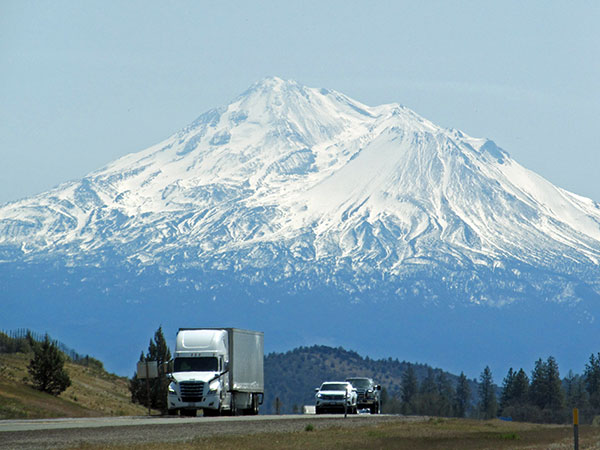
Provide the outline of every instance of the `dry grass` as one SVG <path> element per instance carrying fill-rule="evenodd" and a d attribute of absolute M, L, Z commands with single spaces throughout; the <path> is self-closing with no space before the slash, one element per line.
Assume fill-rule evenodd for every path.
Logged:
<path fill-rule="evenodd" d="M 27 366 L 32 355 L 18 354 L 0 354 L 0 419 L 22 418 L 26 419 L 60 417 L 78 417 L 140 415 L 147 414 L 147 409 L 131 403 L 126 379 L 98 370 L 69 363 L 64 364 L 73 384 L 58 397 L 39 392 L 29 386 L 27 382 Z"/>
<path fill-rule="evenodd" d="M 174 444 L 158 443 L 151 445 L 146 444 L 138 446 L 97 446 L 85 445 L 76 448 L 91 449 L 105 448 L 115 450 L 126 449 L 192 449 L 196 450 L 229 449 L 296 449 L 300 450 L 313 449 L 319 450 L 340 449 L 399 449 L 414 450 L 437 449 L 459 449 L 463 450 L 476 449 L 545 449 L 573 449 L 573 435 L 572 428 L 568 426 L 540 425 L 535 424 L 502 422 L 498 420 L 481 421 L 435 418 L 424 422 L 405 422 L 397 421 L 374 426 L 367 426 L 350 429 L 335 428 L 315 430 L 309 430 L 307 426 L 297 432 L 287 433 L 268 433 L 240 436 L 226 436 L 206 438 L 199 436 L 194 437 L 184 444 Z M 600 428 L 586 426 L 581 429 L 580 438 L 580 449 L 600 449 Z"/>

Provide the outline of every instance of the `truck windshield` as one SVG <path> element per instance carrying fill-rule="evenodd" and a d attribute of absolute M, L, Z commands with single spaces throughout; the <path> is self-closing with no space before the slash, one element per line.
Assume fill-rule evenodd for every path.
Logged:
<path fill-rule="evenodd" d="M 174 372 L 201 371 L 218 371 L 218 359 L 215 357 L 179 357 L 174 359 Z"/>
<path fill-rule="evenodd" d="M 367 379 L 353 379 L 351 378 L 346 380 L 351 383 L 355 388 L 364 389 L 371 387 L 371 382 Z"/>

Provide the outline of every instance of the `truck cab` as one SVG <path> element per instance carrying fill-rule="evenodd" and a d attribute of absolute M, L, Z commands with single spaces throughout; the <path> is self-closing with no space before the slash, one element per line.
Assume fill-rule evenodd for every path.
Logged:
<path fill-rule="evenodd" d="M 181 329 L 177 332 L 175 355 L 171 365 L 170 380 L 167 402 L 169 415 L 179 413 L 194 417 L 200 408 L 205 416 L 242 413 L 247 414 L 257 414 L 264 390 L 263 357 L 262 333 L 233 329 Z"/>

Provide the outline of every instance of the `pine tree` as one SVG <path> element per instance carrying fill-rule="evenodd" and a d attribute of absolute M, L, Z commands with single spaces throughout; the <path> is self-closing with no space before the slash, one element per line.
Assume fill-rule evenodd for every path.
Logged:
<path fill-rule="evenodd" d="M 500 403 L 500 412 L 504 411 L 508 406 L 512 405 L 514 397 L 514 387 L 516 376 L 516 374 L 511 366 L 508 372 L 506 377 L 504 378 L 503 383 L 501 394 Z"/>
<path fill-rule="evenodd" d="M 541 409 L 545 407 L 549 397 L 548 386 L 546 380 L 547 376 L 546 373 L 547 369 L 546 365 L 540 357 L 535 363 L 531 376 L 531 382 L 529 391 L 529 395 L 531 403 Z"/>
<path fill-rule="evenodd" d="M 435 372 L 431 367 L 427 367 L 427 375 L 422 381 L 419 388 L 419 392 L 421 395 L 428 394 L 433 394 L 437 393 L 437 387 L 435 377 Z"/>
<path fill-rule="evenodd" d="M 413 366 L 409 364 L 406 370 L 402 375 L 401 379 L 402 385 L 401 391 L 402 409 L 403 414 L 412 414 L 414 411 L 414 402 L 415 398 L 418 393 L 418 382 L 414 370 Z"/>
<path fill-rule="evenodd" d="M 590 405 L 596 410 L 600 410 L 600 351 L 597 356 L 591 355 L 589 361 L 585 366 L 584 377 L 586 389 L 588 393 Z"/>
<path fill-rule="evenodd" d="M 529 397 L 529 379 L 525 371 L 521 368 L 517 373 L 514 380 L 512 389 L 513 403 L 522 406 L 528 403 Z"/>
<path fill-rule="evenodd" d="M 589 408 L 588 394 L 585 388 L 584 376 L 576 375 L 570 370 L 568 375 L 564 381 L 566 387 L 565 400 L 566 406 L 570 408 L 578 408 L 582 410 Z"/>
<path fill-rule="evenodd" d="M 548 396 L 546 406 L 556 411 L 562 409 L 564 406 L 564 394 L 560 377 L 558 365 L 554 357 L 550 356 L 546 362 L 546 380 Z"/>
<path fill-rule="evenodd" d="M 458 379 L 457 384 L 454 404 L 455 414 L 458 417 L 465 417 L 467 412 L 470 400 L 471 394 L 471 390 L 467 378 L 462 371 Z"/>
<path fill-rule="evenodd" d="M 149 341 L 148 351 L 146 355 L 142 353 L 139 360 L 140 362 L 149 361 L 156 361 L 159 368 L 168 362 L 171 358 L 171 354 L 163 334 L 162 327 L 159 327 L 154 335 L 154 339 Z M 167 413 L 167 395 L 169 382 L 164 371 L 159 370 L 159 377 L 155 379 L 150 379 L 148 383 L 150 387 L 150 408 L 159 409 L 162 413 Z M 132 395 L 132 401 L 147 406 L 146 381 L 137 377 L 137 373 L 130 381 L 130 391 Z"/>
<path fill-rule="evenodd" d="M 57 396 L 72 384 L 70 378 L 64 367 L 65 358 L 54 342 L 51 342 L 48 335 L 46 335 L 44 341 L 40 343 L 34 343 L 33 347 L 34 355 L 28 366 L 28 372 L 32 377 L 34 387 L 39 390 Z"/>
<path fill-rule="evenodd" d="M 414 413 L 422 415 L 438 415 L 439 397 L 435 374 L 434 370 L 429 366 L 427 370 L 427 376 L 422 381 L 419 387 L 418 395 L 413 399 L 414 409 Z"/>
<path fill-rule="evenodd" d="M 455 394 L 454 389 L 448 378 L 444 372 L 440 371 L 436 379 L 438 399 L 437 411 L 435 412 L 439 415 L 449 417 L 453 415 L 453 405 Z"/>
<path fill-rule="evenodd" d="M 496 417 L 497 411 L 497 402 L 491 369 L 487 365 L 480 376 L 479 397 L 480 397 L 479 410 L 483 417 L 483 418 L 488 419 Z"/>
<path fill-rule="evenodd" d="M 564 395 L 557 362 L 551 355 L 544 363 L 540 358 L 536 362 L 532 374 L 530 389 L 530 398 L 532 403 L 542 409 L 548 408 L 554 410 L 561 409 L 564 405 Z"/>

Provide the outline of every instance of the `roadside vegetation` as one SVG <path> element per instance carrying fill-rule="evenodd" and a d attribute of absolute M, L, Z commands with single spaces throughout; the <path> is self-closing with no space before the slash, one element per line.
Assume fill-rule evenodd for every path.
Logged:
<path fill-rule="evenodd" d="M 55 341 L 56 346 L 65 350 L 59 350 L 64 362 L 63 368 L 72 383 L 63 391 L 57 395 L 35 389 L 36 384 L 29 370 L 32 361 L 35 357 L 33 349 L 35 342 L 42 343 L 46 338 L 24 330 L 20 330 L 9 335 L 0 331 L 0 419 L 29 419 L 63 417 L 88 417 L 101 416 L 144 415 L 148 412 L 144 407 L 132 404 L 128 386 L 128 380 L 105 371 L 101 362 L 88 356 L 80 356 Z"/>
<path fill-rule="evenodd" d="M 263 433 L 239 436 L 219 436 L 215 437 L 193 436 L 183 442 L 131 445 L 93 445 L 87 444 L 73 448 L 86 449 L 109 449 L 113 450 L 130 449 L 191 449 L 198 450 L 227 448 L 260 449 L 324 449 L 395 449 L 402 450 L 459 449 L 463 450 L 478 449 L 519 449 L 526 448 L 531 450 L 566 449 L 573 449 L 573 432 L 571 427 L 564 425 L 553 425 L 507 422 L 496 420 L 483 421 L 479 420 L 431 418 L 423 421 L 393 421 L 378 425 L 354 427 L 350 430 L 344 427 L 325 425 L 320 425 L 316 419 L 312 427 L 303 426 L 295 432 L 277 433 Z M 597 443 L 600 439 L 600 427 L 583 426 L 580 430 L 579 446 L 581 450 L 598 448 Z"/>

